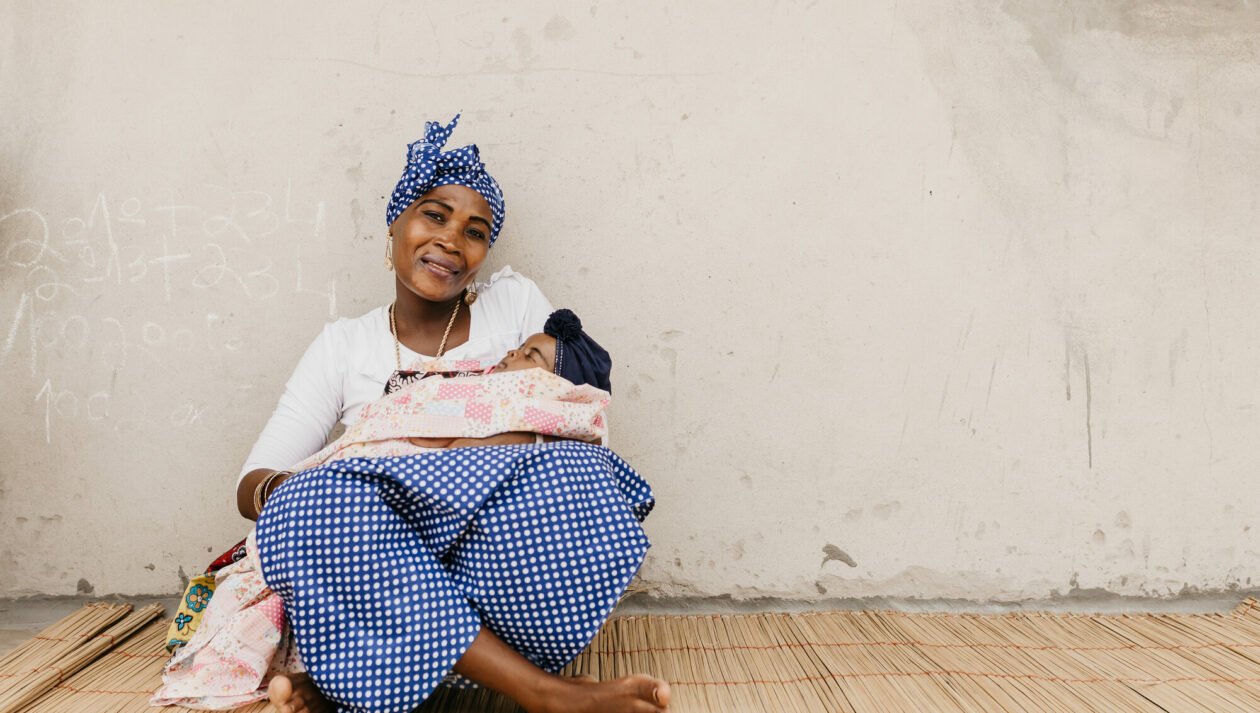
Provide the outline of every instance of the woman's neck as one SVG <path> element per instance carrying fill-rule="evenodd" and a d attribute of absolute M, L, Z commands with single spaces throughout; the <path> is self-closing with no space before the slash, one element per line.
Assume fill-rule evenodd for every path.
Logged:
<path fill-rule="evenodd" d="M 462 305 L 462 293 L 444 302 L 435 302 L 423 299 L 400 285 L 397 289 L 393 315 L 398 339 L 402 345 L 415 352 L 422 354 L 435 355 L 449 324 L 453 326 L 446 340 L 445 351 L 467 342 L 471 311 Z M 458 306 L 459 310 L 453 325 L 451 320 Z"/>
<path fill-rule="evenodd" d="M 432 322 L 440 322 L 443 329 L 455 307 L 462 299 L 462 293 L 449 300 L 438 302 L 429 301 L 418 296 L 401 286 L 397 286 L 395 301 L 395 316 L 401 326 L 404 320 L 409 327 L 417 327 Z"/>

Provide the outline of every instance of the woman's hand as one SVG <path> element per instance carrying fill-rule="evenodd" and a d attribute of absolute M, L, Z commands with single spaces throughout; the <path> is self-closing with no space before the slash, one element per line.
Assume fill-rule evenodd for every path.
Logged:
<path fill-rule="evenodd" d="M 531 444 L 536 442 L 536 434 L 529 432 L 509 432 L 481 438 L 427 438 L 417 437 L 407 439 L 414 445 L 431 448 L 449 448 L 497 445 Z M 544 434 L 543 441 L 548 443 L 566 440 L 573 440 Z M 602 445 L 602 437 L 589 442 L 595 445 Z"/>
<path fill-rule="evenodd" d="M 416 446 L 428 448 L 446 448 L 457 439 L 451 438 L 440 438 L 418 437 L 414 437 L 406 439 L 412 444 Z"/>
<path fill-rule="evenodd" d="M 508 432 L 482 438 L 408 438 L 411 443 L 418 446 L 434 448 L 453 448 L 498 445 L 530 444 L 535 442 L 535 434 L 528 432 Z"/>

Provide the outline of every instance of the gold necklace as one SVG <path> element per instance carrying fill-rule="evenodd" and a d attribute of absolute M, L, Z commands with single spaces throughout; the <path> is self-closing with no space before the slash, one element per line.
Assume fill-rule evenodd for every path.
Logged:
<path fill-rule="evenodd" d="M 454 309 L 434 358 L 437 359 L 441 358 L 448 338 L 459 311 L 460 301 L 457 299 Z M 394 308 L 396 303 L 390 305 L 390 312 L 389 310 L 391 332 L 393 337 L 396 355 L 396 362 L 398 371 L 402 371 L 401 364 L 399 340 L 396 327 Z"/>

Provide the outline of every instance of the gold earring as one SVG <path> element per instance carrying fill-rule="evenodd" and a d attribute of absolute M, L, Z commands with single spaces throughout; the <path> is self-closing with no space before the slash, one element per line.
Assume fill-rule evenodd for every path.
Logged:
<path fill-rule="evenodd" d="M 466 288 L 463 300 L 466 305 L 471 306 L 476 300 L 478 296 L 476 289 L 476 283 L 475 281 Z"/>
<path fill-rule="evenodd" d="M 388 237 L 384 262 L 385 268 L 388 271 L 393 271 L 394 267 L 392 256 L 392 231 Z"/>

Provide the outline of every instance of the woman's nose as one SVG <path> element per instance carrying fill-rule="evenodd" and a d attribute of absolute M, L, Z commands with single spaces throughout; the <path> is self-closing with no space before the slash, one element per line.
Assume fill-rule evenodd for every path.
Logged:
<path fill-rule="evenodd" d="M 436 241 L 449 249 L 453 249 L 460 243 L 461 234 L 459 226 L 457 226 L 455 221 L 448 221 L 439 226 L 435 226 L 434 231 Z"/>
<path fill-rule="evenodd" d="M 435 242 L 440 245 L 449 252 L 455 252 L 457 244 L 457 233 L 444 227 L 443 229 L 438 232 Z"/>

